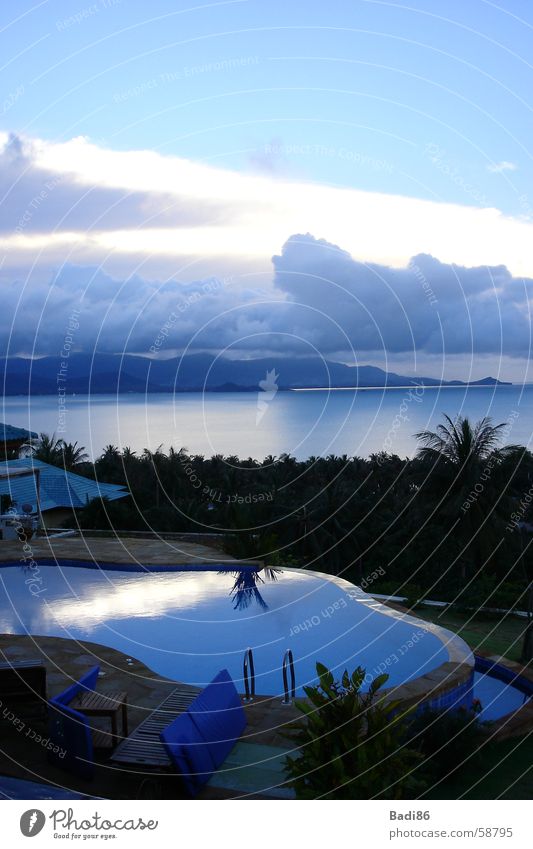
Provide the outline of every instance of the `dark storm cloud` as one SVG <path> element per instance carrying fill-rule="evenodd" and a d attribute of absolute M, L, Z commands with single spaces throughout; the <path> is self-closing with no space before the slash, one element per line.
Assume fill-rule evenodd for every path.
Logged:
<path fill-rule="evenodd" d="M 192 342 L 191 350 L 210 348 L 215 350 L 233 343 L 236 337 L 262 328 L 261 319 L 253 316 L 258 293 L 234 287 L 231 279 L 211 278 L 184 284 L 172 280 L 161 282 L 148 281 L 136 275 L 121 281 L 96 268 L 66 265 L 53 279 L 46 283 L 29 280 L 2 284 L 3 308 L 0 314 L 1 356 L 31 353 L 37 355 L 57 354 L 63 342 L 70 315 L 74 312 L 79 313 L 73 346 L 75 350 L 113 352 L 149 352 L 157 339 L 163 339 L 154 352 L 165 353 L 184 348 Z"/>
<path fill-rule="evenodd" d="M 432 355 L 457 354 L 528 355 L 530 326 L 526 295 L 532 295 L 533 281 L 513 278 L 505 267 L 466 268 L 442 263 L 428 255 L 415 256 L 406 269 L 358 262 L 338 247 L 308 235 L 294 235 L 285 243 L 281 255 L 274 257 L 274 289 L 244 288 L 239 279 L 208 279 L 182 283 L 172 279 L 158 282 L 134 276 L 121 280 L 97 268 L 68 265 L 44 282 L 39 269 L 25 281 L 12 281 L 5 271 L 2 275 L 2 308 L 0 315 L 1 354 L 56 354 L 61 347 L 70 311 L 81 311 L 73 347 L 83 351 L 167 353 L 178 350 L 226 350 L 233 355 L 282 354 L 320 354 L 328 356 L 354 350 L 360 362 L 366 352 L 408 353 L 414 350 Z"/>
<path fill-rule="evenodd" d="M 527 356 L 530 344 L 530 320 L 528 300 L 533 294 L 533 280 L 514 278 L 504 266 L 467 268 L 443 263 L 428 255 L 415 256 L 405 269 L 358 262 L 338 247 L 308 235 L 294 235 L 285 243 L 281 256 L 274 256 L 275 286 L 284 292 L 289 302 L 306 304 L 316 310 L 312 318 L 310 313 L 295 307 L 293 315 L 301 332 L 305 332 L 306 324 L 323 351 L 339 350 L 339 335 L 342 329 L 358 351 L 384 350 L 394 353 L 416 350 L 431 353 L 504 353 L 516 356 Z M 339 332 L 332 331 L 332 321 L 337 323 Z"/>

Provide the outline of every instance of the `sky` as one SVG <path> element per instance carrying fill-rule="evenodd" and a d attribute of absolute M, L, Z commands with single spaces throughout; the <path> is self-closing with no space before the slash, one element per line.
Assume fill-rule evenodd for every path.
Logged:
<path fill-rule="evenodd" d="M 528 380 L 533 254 L 532 72 L 533 8 L 529 1 L 339 0 L 323 3 L 240 0 L 210 3 L 117 0 L 21 2 L 0 8 L 0 292 L 0 336 L 3 356 L 58 354 L 73 310 L 78 317 L 75 344 L 80 350 L 147 354 L 171 314 L 177 315 L 160 356 L 207 350 L 234 356 L 321 356 L 350 363 L 369 363 L 407 374 L 477 379 L 488 374 L 513 381 Z"/>

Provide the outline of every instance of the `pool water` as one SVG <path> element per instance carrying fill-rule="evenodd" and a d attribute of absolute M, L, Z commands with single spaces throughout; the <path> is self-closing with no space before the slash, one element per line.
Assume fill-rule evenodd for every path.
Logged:
<path fill-rule="evenodd" d="M 244 651 L 250 646 L 254 652 L 257 694 L 281 694 L 283 690 L 281 666 L 285 650 L 293 649 L 297 689 L 316 680 L 315 662 L 322 662 L 340 676 L 346 667 L 351 672 L 359 664 L 367 670 L 367 683 L 383 671 L 390 675 L 389 685 L 400 684 L 427 673 L 449 659 L 448 652 L 442 641 L 416 621 L 404 620 L 360 591 L 317 574 L 298 570 L 253 570 L 245 567 L 238 572 L 211 568 L 156 571 L 129 571 L 70 566 L 40 565 L 38 576 L 17 565 L 0 567 L 0 632 L 64 637 L 102 643 L 137 659 L 162 676 L 200 686 L 207 684 L 221 668 L 227 668 L 242 693 L 244 689 L 242 669 Z"/>
<path fill-rule="evenodd" d="M 515 711 L 528 701 L 529 697 L 518 689 L 518 688 L 485 673 L 475 671 L 473 696 L 480 701 L 482 709 L 478 716 L 481 721 L 493 721 Z"/>

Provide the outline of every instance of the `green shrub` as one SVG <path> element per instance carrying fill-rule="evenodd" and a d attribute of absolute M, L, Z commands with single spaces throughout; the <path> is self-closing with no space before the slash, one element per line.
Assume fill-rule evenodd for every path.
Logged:
<path fill-rule="evenodd" d="M 300 749 L 300 756 L 286 759 L 286 768 L 298 798 L 365 799 L 377 797 L 394 799 L 411 798 L 423 789 L 423 783 L 410 773 L 422 760 L 421 755 L 405 743 L 407 713 L 403 711 L 399 701 L 387 701 L 379 691 L 389 678 L 385 673 L 374 680 L 365 694 L 360 691 L 365 678 L 365 670 L 359 667 L 349 676 L 345 670 L 341 683 L 335 682 L 332 674 L 323 664 L 317 663 L 318 685 L 304 688 L 308 700 L 295 703 L 306 719 L 294 727 L 288 735 Z"/>
<path fill-rule="evenodd" d="M 424 759 L 423 771 L 429 781 L 435 781 L 453 773 L 467 761 L 467 768 L 471 767 L 488 735 L 487 725 L 478 720 L 473 710 L 460 709 L 441 711 L 426 709 L 421 711 L 409 725 L 408 740 L 422 755 Z"/>
<path fill-rule="evenodd" d="M 482 607 L 501 609 L 523 608 L 526 604 L 527 584 L 518 580 L 513 581 L 509 580 L 503 583 L 495 576 L 481 575 L 467 585 L 450 588 L 448 595 L 448 600 L 455 599 L 451 608 L 459 612 L 476 610 Z"/>

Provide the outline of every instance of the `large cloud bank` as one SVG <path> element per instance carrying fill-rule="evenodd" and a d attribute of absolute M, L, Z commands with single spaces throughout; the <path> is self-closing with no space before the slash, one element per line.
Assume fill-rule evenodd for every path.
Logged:
<path fill-rule="evenodd" d="M 165 337 L 156 349 L 159 353 L 227 349 L 231 355 L 295 352 L 328 356 L 355 351 L 359 359 L 369 352 L 447 354 L 485 354 L 528 357 L 530 346 L 529 302 L 533 280 L 515 279 L 504 266 L 468 268 L 445 264 L 428 255 L 415 256 L 405 269 L 361 263 L 336 246 L 308 235 L 291 235 L 279 255 L 273 257 L 274 272 L 271 287 L 245 287 L 242 280 L 218 277 L 182 283 L 174 280 L 154 281 L 135 275 L 125 280 L 114 278 L 100 268 L 66 265 L 46 282 L 13 281 L 3 287 L 3 306 L 0 316 L 0 336 L 5 342 L 4 354 L 56 354 L 60 348 L 69 314 L 76 309 L 80 314 L 75 346 L 80 350 L 91 351 L 153 353 L 155 339 Z"/>
<path fill-rule="evenodd" d="M 74 346 L 84 351 L 151 353 L 154 347 L 164 355 L 179 351 L 224 351 L 233 356 L 272 353 L 320 354 L 348 359 L 416 353 L 429 357 L 486 355 L 527 359 L 529 355 L 531 278 L 520 278 L 507 269 L 518 258 L 533 262 L 530 223 L 503 218 L 496 210 L 473 209 L 242 174 L 147 151 L 109 151 L 80 138 L 59 145 L 0 134 L 0 334 L 3 355 L 55 354 L 61 349 L 70 313 L 80 311 Z M 464 259 L 481 256 L 508 263 L 485 265 Z M 244 256 L 251 265 L 244 274 L 241 263 Z M 309 234 L 287 237 L 301 228 Z M 413 245 L 425 250 L 405 254 Z M 200 264 L 209 257 L 208 273 Z"/>

